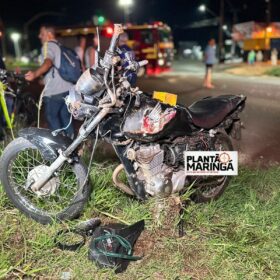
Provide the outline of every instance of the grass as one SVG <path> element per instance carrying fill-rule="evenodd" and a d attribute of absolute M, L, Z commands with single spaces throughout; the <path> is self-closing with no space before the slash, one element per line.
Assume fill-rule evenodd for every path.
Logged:
<path fill-rule="evenodd" d="M 186 234 L 183 238 L 179 238 L 174 235 L 175 223 L 159 224 L 153 219 L 153 213 L 156 201 L 152 199 L 145 203 L 141 203 L 123 194 L 113 187 L 111 179 L 113 165 L 95 164 L 92 169 L 91 176 L 94 188 L 91 201 L 85 210 L 80 220 L 98 216 L 102 218 L 102 222 L 120 222 L 132 223 L 142 219 L 146 220 L 146 229 L 142 234 L 136 249 L 137 254 L 144 254 L 144 258 L 140 261 L 130 264 L 127 271 L 117 276 L 112 270 L 98 270 L 94 264 L 87 260 L 87 246 L 83 247 L 79 252 L 73 252 L 61 251 L 54 246 L 53 237 L 57 230 L 66 225 L 57 224 L 46 226 L 38 224 L 19 213 L 9 202 L 0 188 L 0 278 L 7 279 L 61 279 L 64 272 L 70 272 L 72 279 L 195 279 L 280 279 L 280 167 L 272 167 L 266 170 L 241 168 L 240 175 L 232 180 L 230 185 L 222 197 L 217 201 L 207 204 L 198 204 L 190 203 L 185 209 L 183 216 Z M 168 221 L 172 215 L 167 208 L 166 215 Z M 172 227 L 169 232 L 168 226 Z"/>
<path fill-rule="evenodd" d="M 276 67 L 271 66 L 271 64 L 267 62 L 263 62 L 261 63 L 256 63 L 253 65 L 249 65 L 245 63 L 239 64 L 225 70 L 226 73 L 235 74 L 233 75 L 249 76 L 253 76 L 272 75 L 268 73 L 273 73 Z"/>
<path fill-rule="evenodd" d="M 265 72 L 267 73 L 264 73 L 270 76 L 280 77 L 280 67 L 274 67 L 272 68 Z"/>
<path fill-rule="evenodd" d="M 20 68 L 22 71 L 26 71 L 31 69 L 32 70 L 36 70 L 34 69 L 38 68 L 39 64 L 35 62 L 25 63 L 23 63 L 19 61 L 9 60 L 11 61 L 6 62 L 6 65 L 7 69 L 12 71 L 16 69 L 16 68 Z"/>

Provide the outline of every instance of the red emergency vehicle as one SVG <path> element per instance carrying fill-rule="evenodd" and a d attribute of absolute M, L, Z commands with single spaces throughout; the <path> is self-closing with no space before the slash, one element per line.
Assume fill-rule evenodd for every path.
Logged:
<path fill-rule="evenodd" d="M 124 26 L 125 33 L 127 32 L 129 39 L 128 44 L 135 52 L 137 60 L 144 60 L 146 59 L 150 62 L 140 71 L 140 75 L 146 74 L 149 75 L 158 74 L 171 69 L 174 55 L 174 46 L 171 28 L 167 25 L 161 22 L 156 22 L 152 24 L 136 25 L 128 24 Z M 66 46 L 73 48 L 78 45 L 78 39 L 80 35 L 85 35 L 96 34 L 96 29 L 94 26 L 80 27 L 75 27 L 59 28 L 57 31 L 59 41 Z M 99 27 L 101 42 L 101 49 L 108 49 L 109 40 L 113 33 L 113 27 L 109 25 L 107 26 Z"/>

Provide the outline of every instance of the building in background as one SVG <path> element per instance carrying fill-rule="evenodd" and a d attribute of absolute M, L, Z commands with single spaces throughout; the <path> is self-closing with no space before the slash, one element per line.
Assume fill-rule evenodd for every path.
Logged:
<path fill-rule="evenodd" d="M 280 22 L 273 22 L 268 25 L 267 23 L 263 23 L 251 21 L 250 22 L 240 23 L 233 26 L 232 39 L 244 50 L 243 57 L 246 58 L 248 53 L 252 50 L 259 51 L 260 49 L 263 53 L 265 61 L 269 60 L 271 55 L 271 50 L 276 49 L 279 53 L 280 49 Z"/>

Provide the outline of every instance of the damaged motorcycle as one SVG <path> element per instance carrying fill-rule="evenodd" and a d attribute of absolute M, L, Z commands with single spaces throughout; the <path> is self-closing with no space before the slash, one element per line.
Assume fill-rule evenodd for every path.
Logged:
<path fill-rule="evenodd" d="M 103 139 L 112 145 L 121 163 L 113 173 L 113 183 L 122 191 L 141 200 L 145 200 L 152 196 L 166 197 L 176 193 L 182 194 L 191 184 L 195 190 L 194 199 L 199 202 L 205 202 L 218 198 L 229 183 L 230 176 L 211 176 L 187 177 L 184 168 L 185 164 L 184 151 L 233 151 L 231 137 L 240 138 L 241 123 L 239 115 L 244 108 L 246 96 L 228 95 L 204 98 L 187 107 L 179 105 L 173 106 L 162 102 L 136 88 L 132 88 L 129 82 L 129 75 L 145 65 L 147 61 L 137 62 L 129 52 L 125 56 L 125 63 L 115 61 L 119 55 L 117 45 L 119 36 L 123 31 L 121 25 L 115 25 L 114 32 L 109 48 L 102 58 L 98 52 L 97 63 L 88 70 L 84 72 L 66 100 L 67 105 L 74 118 L 84 121 L 74 142 L 60 133 L 54 133 L 46 129 L 28 128 L 20 131 L 17 138 L 6 147 L 0 160 L 0 178 L 6 194 L 15 206 L 26 215 L 41 223 L 46 224 L 56 220 L 71 220 L 81 213 L 91 194 L 91 188 L 88 182 L 88 168 L 82 161 L 78 152 L 83 142 L 90 137 L 96 140 Z M 128 183 L 123 183 L 118 177 L 123 170 L 126 175 Z"/>

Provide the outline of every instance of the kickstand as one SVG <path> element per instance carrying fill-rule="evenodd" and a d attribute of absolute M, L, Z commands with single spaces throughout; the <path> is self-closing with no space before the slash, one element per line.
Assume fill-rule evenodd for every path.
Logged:
<path fill-rule="evenodd" d="M 186 232 L 185 234 L 185 228 L 184 230 L 185 223 L 183 219 L 184 210 L 188 204 L 190 202 L 185 200 L 181 203 L 181 207 L 179 212 L 180 218 L 178 225 L 178 231 L 179 237 L 181 237 L 185 236 Z"/>

